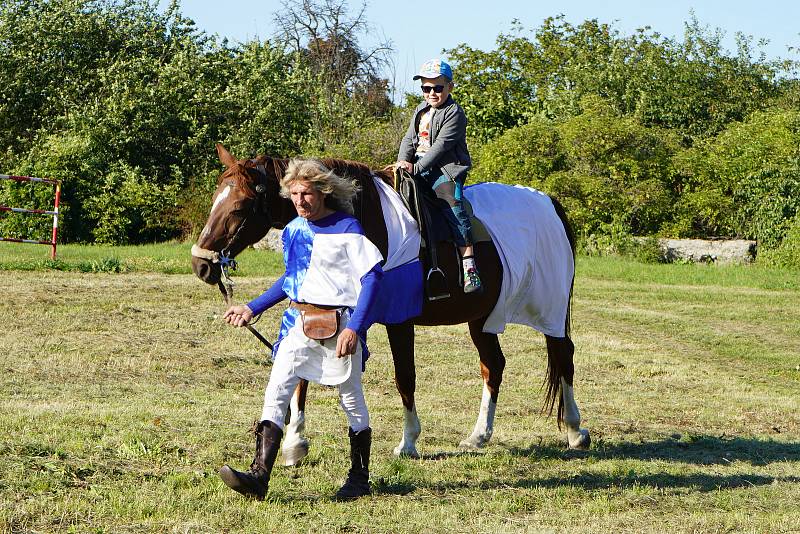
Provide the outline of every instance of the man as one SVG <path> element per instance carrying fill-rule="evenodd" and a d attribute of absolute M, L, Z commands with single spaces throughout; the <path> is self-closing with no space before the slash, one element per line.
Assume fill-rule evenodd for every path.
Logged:
<path fill-rule="evenodd" d="M 282 236 L 286 272 L 267 291 L 246 305 L 231 306 L 222 317 L 231 325 L 243 326 L 255 316 L 288 297 L 292 302 L 283 317 L 281 332 L 276 347 L 275 360 L 265 394 L 263 410 L 256 432 L 256 455 L 248 472 L 239 472 L 226 465 L 219 472 L 226 485 L 240 493 L 259 499 L 264 498 L 283 432 L 283 425 L 291 397 L 300 378 L 338 387 L 341 405 L 348 419 L 351 456 L 351 468 L 346 481 L 335 496 L 339 499 L 353 499 L 370 493 L 368 466 L 371 444 L 371 430 L 361 382 L 362 362 L 362 344 L 358 335 L 367 331 L 370 312 L 382 275 L 380 251 L 365 236 L 360 224 L 352 215 L 352 200 L 357 191 L 357 184 L 337 176 L 320 162 L 312 160 L 292 160 L 281 183 L 281 194 L 290 198 L 299 215 L 285 227 Z M 313 316 L 329 318 L 335 326 L 326 335 L 311 326 Z"/>

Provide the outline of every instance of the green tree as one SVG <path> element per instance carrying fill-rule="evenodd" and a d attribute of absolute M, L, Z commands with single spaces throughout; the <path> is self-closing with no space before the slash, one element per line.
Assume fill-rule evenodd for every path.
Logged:
<path fill-rule="evenodd" d="M 601 96 L 623 115 L 636 117 L 642 124 L 679 130 L 686 145 L 720 131 L 731 121 L 742 120 L 754 110 L 761 109 L 778 94 L 778 74 L 784 72 L 784 64 L 766 61 L 749 38 L 737 34 L 737 51 L 733 56 L 721 47 L 721 32 L 710 32 L 693 19 L 687 24 L 683 41 L 666 39 L 645 27 L 626 37 L 608 24 L 589 19 L 575 27 L 561 16 L 547 19 L 529 38 L 522 26 L 517 23 L 511 33 L 498 36 L 496 50 L 488 52 L 473 49 L 463 44 L 448 52 L 455 64 L 458 96 L 468 115 L 471 138 L 482 141 L 494 138 L 505 130 L 528 121 L 534 115 L 542 113 L 555 120 L 564 120 L 581 112 L 580 103 L 586 95 Z"/>
<path fill-rule="evenodd" d="M 733 236 L 760 240 L 767 248 L 777 246 L 787 231 L 791 221 L 800 208 L 800 112 L 774 109 L 755 113 L 745 121 L 733 123 L 717 137 L 711 138 L 676 157 L 676 166 L 682 176 L 682 195 L 678 206 L 675 233 L 683 235 L 696 235 Z"/>
<path fill-rule="evenodd" d="M 193 222 L 180 220 L 180 213 L 198 213 L 192 205 L 206 205 L 211 182 L 219 171 L 212 143 L 222 140 L 243 156 L 256 151 L 274 154 L 295 154 L 308 133 L 307 76 L 293 68 L 293 58 L 269 43 L 251 43 L 241 48 L 231 48 L 205 36 L 178 12 L 175 2 L 162 14 L 148 1 L 28 0 L 3 5 L 0 40 L 13 60 L 0 64 L 0 79 L 14 79 L 23 88 L 28 71 L 14 72 L 15 65 L 28 55 L 42 58 L 44 70 L 53 76 L 41 90 L 46 98 L 26 100 L 24 109 L 9 96 L 0 108 L 17 130 L 10 135 L 3 165 L 18 173 L 61 178 L 64 182 L 64 239 L 116 243 L 160 240 L 176 236 Z M 0 223 L 7 232 L 31 232 L 28 221 L 10 218 Z M 12 201 L 26 192 L 17 186 L 0 188 L 0 201 Z M 61 32 L 59 40 L 48 40 L 54 26 Z M 60 71 L 56 69 L 60 57 L 71 58 Z M 25 39 L 17 42 L 18 26 L 25 29 Z M 26 124 L 21 114 L 42 118 Z M 49 197 L 42 192 L 38 201 L 44 208 Z M 69 88 L 72 83 L 83 86 L 72 94 Z"/>

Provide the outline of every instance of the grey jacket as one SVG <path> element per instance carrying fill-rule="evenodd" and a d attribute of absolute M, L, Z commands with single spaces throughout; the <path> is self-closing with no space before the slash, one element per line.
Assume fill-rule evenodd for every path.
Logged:
<path fill-rule="evenodd" d="M 451 95 L 444 104 L 435 110 L 431 121 L 430 132 L 431 147 L 418 162 L 414 164 L 413 174 L 417 175 L 438 167 L 446 175 L 454 181 L 464 182 L 468 171 L 471 167 L 471 161 L 466 142 L 466 116 L 462 108 L 453 99 Z M 418 126 L 421 116 L 430 106 L 424 100 L 415 110 L 409 127 L 401 143 L 398 155 L 398 161 L 406 161 L 413 162 L 419 141 Z"/>

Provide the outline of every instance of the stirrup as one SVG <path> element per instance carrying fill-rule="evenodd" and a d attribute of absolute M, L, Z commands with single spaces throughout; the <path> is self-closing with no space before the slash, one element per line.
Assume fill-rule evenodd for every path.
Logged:
<path fill-rule="evenodd" d="M 451 296 L 447 288 L 447 281 L 444 273 L 439 267 L 429 269 L 425 280 L 427 297 L 429 301 L 433 301 L 448 298 Z"/>

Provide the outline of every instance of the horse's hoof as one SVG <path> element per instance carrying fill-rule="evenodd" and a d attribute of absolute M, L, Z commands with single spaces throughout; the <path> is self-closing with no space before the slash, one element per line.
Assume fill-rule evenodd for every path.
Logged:
<path fill-rule="evenodd" d="M 570 435 L 568 432 L 568 445 L 570 449 L 587 450 L 590 448 L 591 440 L 589 432 L 587 429 L 580 429 L 579 431 Z"/>
<path fill-rule="evenodd" d="M 420 456 L 417 450 L 414 446 L 404 446 L 398 445 L 393 451 L 394 455 L 398 457 L 402 457 L 415 459 L 419 459 Z"/>
<path fill-rule="evenodd" d="M 303 438 L 289 444 L 284 443 L 282 450 L 282 457 L 283 465 L 289 467 L 298 466 L 308 454 L 309 450 L 309 440 Z"/>
<path fill-rule="evenodd" d="M 459 447 L 474 450 L 483 448 L 489 442 L 489 437 L 481 434 L 472 434 L 467 438 L 463 440 L 459 443 Z"/>

